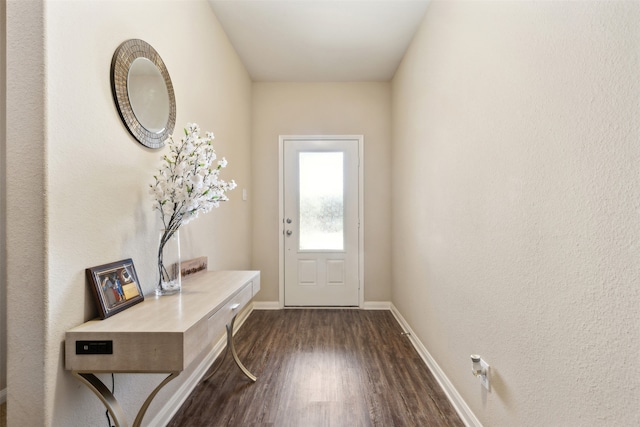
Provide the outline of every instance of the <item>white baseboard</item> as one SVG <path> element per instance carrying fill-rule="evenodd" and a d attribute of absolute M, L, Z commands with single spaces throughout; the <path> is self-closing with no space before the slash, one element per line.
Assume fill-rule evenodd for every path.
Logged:
<path fill-rule="evenodd" d="M 387 301 L 365 301 L 362 308 L 365 310 L 391 310 L 391 302 Z"/>
<path fill-rule="evenodd" d="M 412 344 L 423 360 L 429 368 L 451 403 L 463 422 L 468 427 L 482 427 L 482 425 L 452 384 L 445 374 L 424 346 L 413 332 L 409 325 L 399 312 L 395 306 L 391 303 L 391 312 L 408 335 Z"/>
<path fill-rule="evenodd" d="M 363 305 L 362 309 L 367 310 L 391 310 L 391 303 L 388 301 L 365 301 Z M 280 305 L 278 301 L 261 301 L 253 303 L 253 310 L 277 310 L 281 309 Z M 298 307 L 303 309 L 305 308 L 312 309 L 323 308 L 327 308 L 336 309 L 336 307 Z M 343 307 L 346 309 L 352 309 L 355 307 Z"/>
<path fill-rule="evenodd" d="M 256 310 L 277 310 L 281 309 L 280 305 L 278 301 L 257 301 L 253 303 L 253 309 Z"/>
<path fill-rule="evenodd" d="M 0 390 L 0 404 L 2 404 L 6 403 L 7 395 L 7 388 Z"/>
<path fill-rule="evenodd" d="M 182 385 L 161 409 L 149 423 L 148 425 L 153 426 L 167 425 L 173 417 L 178 411 L 220 354 L 224 351 L 226 344 L 226 333 L 215 345 L 212 349 L 196 368 L 193 373 Z M 238 331 L 254 308 L 253 303 L 248 305 L 248 308 L 239 313 L 234 324 L 234 335 Z"/>

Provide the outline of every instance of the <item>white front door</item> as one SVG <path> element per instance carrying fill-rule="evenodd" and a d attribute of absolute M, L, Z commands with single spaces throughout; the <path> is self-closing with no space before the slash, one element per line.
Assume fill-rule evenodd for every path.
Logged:
<path fill-rule="evenodd" d="M 360 237 L 360 154 L 363 137 L 281 137 L 283 156 L 283 177 L 282 184 L 283 206 L 284 290 L 284 305 L 289 307 L 298 306 L 358 306 L 360 299 L 359 289 Z"/>

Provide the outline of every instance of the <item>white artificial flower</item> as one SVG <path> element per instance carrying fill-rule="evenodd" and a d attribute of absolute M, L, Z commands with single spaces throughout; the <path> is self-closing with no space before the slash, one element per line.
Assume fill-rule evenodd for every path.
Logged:
<path fill-rule="evenodd" d="M 220 202 L 229 200 L 225 193 L 237 187 L 235 181 L 226 182 L 219 178 L 220 169 L 227 167 L 227 161 L 224 157 L 217 163 L 217 168 L 213 164 L 217 158 L 212 142 L 215 135 L 211 132 L 206 132 L 204 137 L 199 137 L 200 129 L 196 123 L 188 123 L 185 129 L 185 136 L 177 143 L 172 137 L 168 141 L 169 153 L 162 157 L 162 163 L 158 174 L 154 177 L 155 183 L 151 184 L 149 192 L 154 198 L 153 209 L 159 211 L 166 233 L 177 230 L 180 226 L 198 217 L 199 213 L 205 213 L 218 206 Z"/>

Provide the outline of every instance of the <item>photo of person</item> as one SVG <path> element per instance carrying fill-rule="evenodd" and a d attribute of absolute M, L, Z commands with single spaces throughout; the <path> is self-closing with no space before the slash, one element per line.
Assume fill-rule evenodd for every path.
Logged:
<path fill-rule="evenodd" d="M 105 318 L 134 304 L 144 300 L 132 260 L 125 260 L 123 261 L 109 264 L 102 266 L 87 269 L 87 276 L 94 286 L 94 295 L 99 305 L 101 317 Z"/>
<path fill-rule="evenodd" d="M 101 289 L 107 303 L 108 308 L 112 308 L 121 303 L 126 301 L 125 295 L 119 275 L 118 271 L 101 274 Z"/>

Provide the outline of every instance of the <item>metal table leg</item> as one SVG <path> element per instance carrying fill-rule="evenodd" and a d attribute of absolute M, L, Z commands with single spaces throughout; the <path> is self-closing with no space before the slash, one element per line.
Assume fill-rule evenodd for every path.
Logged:
<path fill-rule="evenodd" d="M 128 427 L 129 423 L 126 419 L 123 409 L 113 394 L 101 380 L 92 373 L 84 373 L 73 371 L 72 374 L 88 387 L 104 404 L 114 421 L 116 427 Z M 147 398 L 140 409 L 133 423 L 133 427 L 139 427 L 149 405 L 160 389 L 180 373 L 174 372 L 168 375 L 151 393 Z"/>
<path fill-rule="evenodd" d="M 227 337 L 227 344 L 225 348 L 224 353 L 217 367 L 204 378 L 203 381 L 209 380 L 218 370 L 223 363 L 226 357 L 229 350 L 230 349 L 235 363 L 243 373 L 248 378 L 254 383 L 257 379 L 242 363 L 239 358 L 236 351 L 233 338 L 233 331 L 235 320 L 237 315 L 234 315 L 230 323 L 226 325 Z"/>

